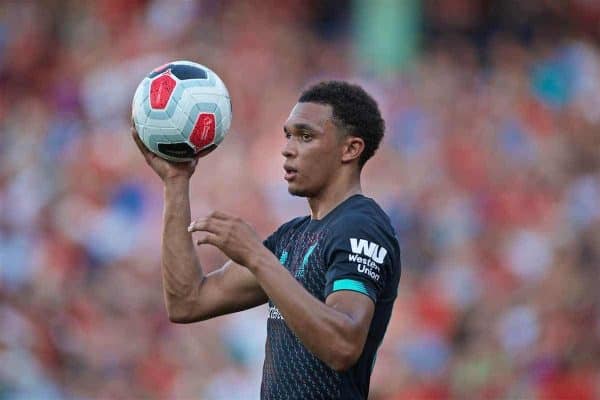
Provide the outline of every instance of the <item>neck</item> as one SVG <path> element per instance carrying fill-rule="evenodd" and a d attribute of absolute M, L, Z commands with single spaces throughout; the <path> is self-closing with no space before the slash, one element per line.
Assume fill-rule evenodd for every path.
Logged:
<path fill-rule="evenodd" d="M 360 178 L 358 177 L 350 182 L 342 185 L 332 185 L 316 196 L 307 198 L 311 211 L 311 218 L 315 220 L 319 220 L 323 218 L 338 205 L 351 196 L 362 193 Z"/>

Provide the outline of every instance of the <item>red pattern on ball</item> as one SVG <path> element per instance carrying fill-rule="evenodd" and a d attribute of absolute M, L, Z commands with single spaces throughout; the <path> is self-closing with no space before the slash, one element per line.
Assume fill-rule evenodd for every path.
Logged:
<path fill-rule="evenodd" d="M 198 117 L 194 127 L 190 136 L 190 142 L 199 150 L 213 143 L 215 135 L 215 115 L 211 113 L 201 113 Z"/>
<path fill-rule="evenodd" d="M 170 76 L 169 72 L 159 76 L 152 81 L 150 89 L 150 104 L 153 109 L 164 109 L 167 104 L 176 85 L 176 81 Z"/>

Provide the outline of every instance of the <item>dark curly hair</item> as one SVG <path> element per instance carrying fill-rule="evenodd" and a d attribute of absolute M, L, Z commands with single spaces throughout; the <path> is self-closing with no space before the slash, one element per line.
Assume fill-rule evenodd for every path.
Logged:
<path fill-rule="evenodd" d="M 346 130 L 347 134 L 362 138 L 365 143 L 365 147 L 358 161 L 360 169 L 372 157 L 379 146 L 384 134 L 385 124 L 380 112 L 376 101 L 360 86 L 341 81 L 324 81 L 311 86 L 300 95 L 298 102 L 312 102 L 331 106 L 334 122 Z"/>

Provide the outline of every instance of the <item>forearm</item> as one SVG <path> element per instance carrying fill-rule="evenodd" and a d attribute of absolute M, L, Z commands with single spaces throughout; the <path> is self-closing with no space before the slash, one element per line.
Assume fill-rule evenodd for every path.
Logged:
<path fill-rule="evenodd" d="M 200 285 L 203 276 L 198 259 L 196 255 L 191 234 L 187 230 L 191 217 L 189 195 L 189 180 L 184 178 L 165 181 L 162 245 L 162 270 L 163 288 L 168 312 L 171 319 L 175 319 L 186 310 L 185 300 L 191 298 Z"/>
<path fill-rule="evenodd" d="M 334 369 L 340 369 L 354 363 L 347 358 L 355 359 L 356 349 L 355 331 L 356 323 L 350 316 L 331 307 L 313 296 L 285 269 L 281 267 L 278 261 L 271 253 L 260 257 L 248 268 L 253 272 L 262 288 L 283 316 L 287 325 L 298 337 L 307 348 L 320 359 Z"/>

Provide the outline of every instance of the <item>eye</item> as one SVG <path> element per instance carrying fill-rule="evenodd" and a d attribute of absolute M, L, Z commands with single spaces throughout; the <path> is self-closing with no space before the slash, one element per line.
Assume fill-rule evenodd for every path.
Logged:
<path fill-rule="evenodd" d="M 291 134 L 289 132 L 285 132 L 284 130 L 284 136 L 286 139 L 290 139 L 291 138 Z"/>
<path fill-rule="evenodd" d="M 311 140 L 312 138 L 312 136 L 311 135 L 307 133 L 304 133 L 301 135 L 302 141 L 307 142 Z"/>

